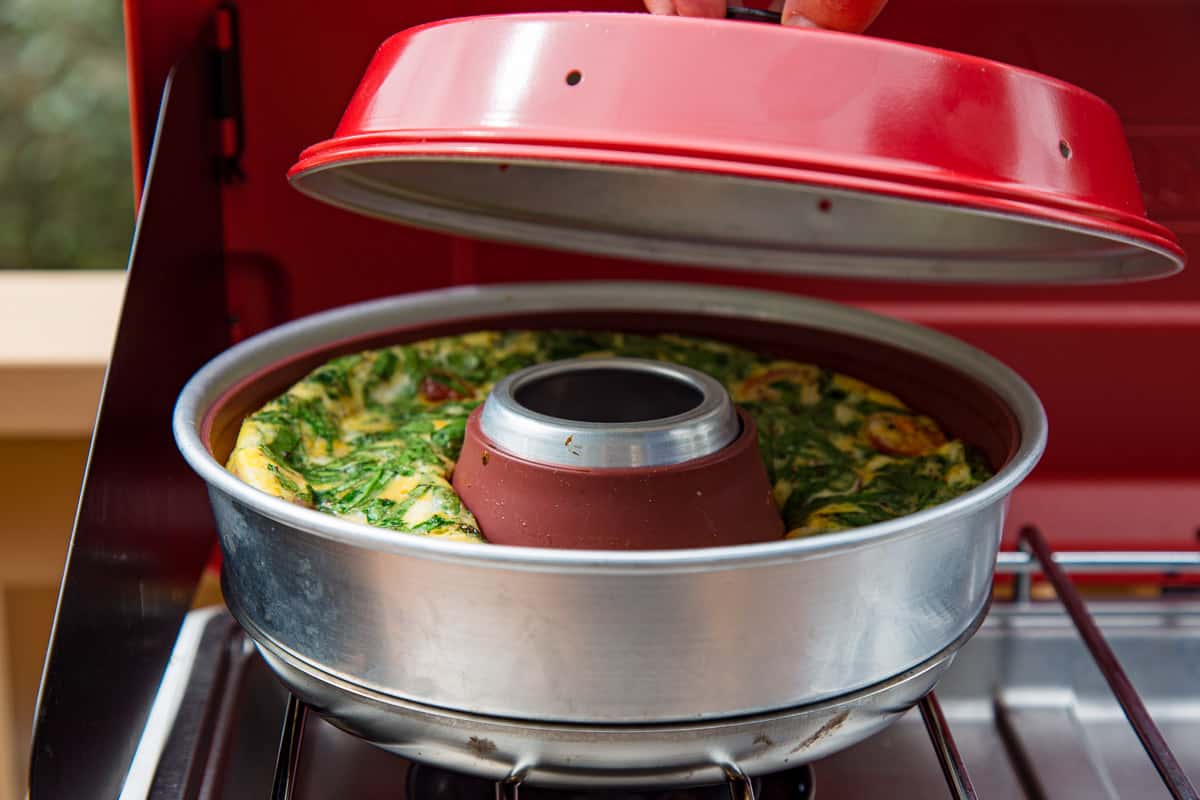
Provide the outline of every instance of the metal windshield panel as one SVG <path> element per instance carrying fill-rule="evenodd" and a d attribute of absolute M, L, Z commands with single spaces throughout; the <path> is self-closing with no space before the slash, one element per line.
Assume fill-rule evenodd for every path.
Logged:
<path fill-rule="evenodd" d="M 135 233 L 124 305 L 88 461 L 39 698 L 30 771 L 30 798 L 117 796 L 182 619 L 215 540 L 202 481 L 193 476 L 177 453 L 171 434 L 170 417 L 176 395 L 192 372 L 227 345 L 219 188 L 215 171 L 216 127 L 212 122 L 207 52 L 198 46 L 176 66 L 166 84 L 147 181 Z"/>

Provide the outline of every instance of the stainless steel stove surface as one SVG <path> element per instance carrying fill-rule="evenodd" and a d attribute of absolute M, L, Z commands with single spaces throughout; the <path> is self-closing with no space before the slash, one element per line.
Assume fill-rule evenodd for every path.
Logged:
<path fill-rule="evenodd" d="M 996 602 L 980 632 L 967 645 L 936 689 L 953 750 L 955 742 L 974 792 L 949 789 L 934 744 L 917 708 L 883 733 L 816 764 L 754 781 L 754 795 L 761 800 L 972 797 L 991 798 L 1155 798 L 1171 796 L 1063 606 L 1057 602 Z M 286 716 L 296 709 L 226 611 L 193 612 L 181 636 L 159 699 L 126 786 L 124 798 L 268 798 L 288 796 L 276 782 L 276 759 Z M 1096 602 L 1089 609 L 1186 774 L 1200 775 L 1200 602 L 1186 594 L 1147 601 Z M 470 800 L 499 796 L 493 783 L 415 764 L 359 740 L 312 714 L 303 726 L 290 797 L 300 800 L 323 798 Z M 521 797 L 544 800 L 576 798 L 644 800 L 727 798 L 730 786 L 662 792 L 573 792 L 521 787 Z M 150 730 L 157 725 L 170 734 L 156 737 Z"/>

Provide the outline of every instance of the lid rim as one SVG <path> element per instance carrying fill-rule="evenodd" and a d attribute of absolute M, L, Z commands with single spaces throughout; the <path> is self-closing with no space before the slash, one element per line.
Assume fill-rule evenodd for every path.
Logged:
<path fill-rule="evenodd" d="M 289 172 L 288 179 L 298 191 L 318 201 L 396 224 L 406 224 L 485 240 L 514 242 L 518 240 L 463 231 L 452 227 L 418 223 L 320 193 L 308 184 L 311 178 L 330 169 L 381 160 L 481 161 L 526 162 L 551 164 L 606 165 L 623 168 L 670 170 L 674 168 L 748 180 L 772 180 L 800 184 L 834 192 L 883 196 L 944 207 L 956 211 L 1011 218 L 1027 224 L 1078 232 L 1100 239 L 1136 246 L 1145 254 L 1157 256 L 1165 266 L 1148 274 L 1091 276 L 1084 278 L 1052 278 L 1039 283 L 1097 285 L 1161 279 L 1178 273 L 1186 265 L 1186 254 L 1168 229 L 1141 216 L 1115 214 L 1122 219 L 1105 221 L 1075 209 L 991 195 L 981 190 L 976 194 L 920 184 L 909 184 L 881 178 L 862 178 L 836 173 L 763 166 L 758 172 L 775 176 L 746 175 L 745 164 L 654 155 L 655 167 L 641 166 L 631 152 L 573 149 L 574 155 L 591 155 L 593 159 L 569 161 L 558 154 L 550 158 L 529 156 L 536 148 L 504 148 L 501 143 L 485 150 L 472 142 L 466 150 L 458 143 L 423 142 L 418 150 L 406 149 L 400 154 L 389 148 L 382 155 L 379 148 L 343 153 L 338 148 L 301 160 Z M 867 273 L 845 276 L 853 279 L 937 282 L 935 278 L 925 275 Z M 972 282 L 996 284 L 1023 284 L 1040 281 L 1003 275 L 979 275 Z M 837 272 L 796 270 L 836 278 Z M 586 252 L 580 248 L 565 245 L 557 249 L 572 252 Z M 548 247 L 546 242 L 530 241 L 531 246 Z M 963 278 L 944 277 L 945 281 L 961 283 Z M 664 263 L 689 263 L 657 257 Z M 712 264 L 717 268 L 729 268 L 729 264 Z M 677 160 L 688 165 L 672 167 Z M 629 255 L 608 253 L 620 258 Z M 777 271 L 767 267 L 759 271 Z"/>
<path fill-rule="evenodd" d="M 1140 230 L 1161 240 L 1162 246 L 1182 257 L 1186 255 L 1169 228 L 1143 215 L 1085 201 L 1057 192 L 1038 192 L 1019 183 L 1007 183 L 978 178 L 938 178 L 933 172 L 923 176 L 916 170 L 874 168 L 864 165 L 846 168 L 847 161 L 823 160 L 814 152 L 811 161 L 752 158 L 736 160 L 710 156 L 714 151 L 680 146 L 665 147 L 643 142 L 598 143 L 594 146 L 579 146 L 579 139 L 543 138 L 537 136 L 500 138 L 496 132 L 483 130 L 398 133 L 374 133 L 324 140 L 305 149 L 286 175 L 293 184 L 316 171 L 339 166 L 386 160 L 486 160 L 543 162 L 549 164 L 571 163 L 651 169 L 678 169 L 739 177 L 785 181 L 853 191 L 858 187 L 838 185 L 838 178 L 853 182 L 876 183 L 879 193 L 908 197 L 904 192 L 889 192 L 886 187 L 924 189 L 966 196 L 969 189 L 982 197 L 1027 205 L 1031 208 L 1060 210 L 1085 220 L 1106 221 L 1126 228 Z M 879 159 L 878 163 L 894 167 L 912 162 Z M 656 167 L 640 163 L 652 158 L 657 161 Z"/>

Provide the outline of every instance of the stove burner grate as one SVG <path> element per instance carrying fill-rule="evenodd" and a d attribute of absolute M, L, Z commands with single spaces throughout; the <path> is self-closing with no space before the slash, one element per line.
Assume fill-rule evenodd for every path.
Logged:
<path fill-rule="evenodd" d="M 408 772 L 406 796 L 428 800 L 485 800 L 515 796 L 514 784 L 498 786 L 489 780 L 427 765 L 415 764 Z M 612 790 L 549 789 L 538 787 L 527 787 L 519 789 L 521 800 L 731 800 L 742 800 L 736 783 L 680 789 Z M 750 782 L 753 796 L 767 800 L 812 800 L 814 796 L 813 770 L 806 765 Z"/>

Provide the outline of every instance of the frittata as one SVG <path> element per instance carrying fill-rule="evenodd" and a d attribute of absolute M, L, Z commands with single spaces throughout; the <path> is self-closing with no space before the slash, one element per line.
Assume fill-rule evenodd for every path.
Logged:
<path fill-rule="evenodd" d="M 959 440 L 949 440 L 933 420 L 909 410 L 897 397 L 854 379 L 813 365 L 775 359 L 717 341 L 666 334 L 651 336 L 616 332 L 550 331 L 485 331 L 428 340 L 340 357 L 322 366 L 244 421 L 226 468 L 250 485 L 289 501 L 352 520 L 404 533 L 480 542 L 486 539 L 449 483 L 462 444 L 467 417 L 501 377 L 534 363 L 577 357 L 618 356 L 656 359 L 689 366 L 715 376 L 757 423 L 760 448 L 789 537 L 818 535 L 897 517 L 951 500 L 992 475 L 979 451 Z"/>

